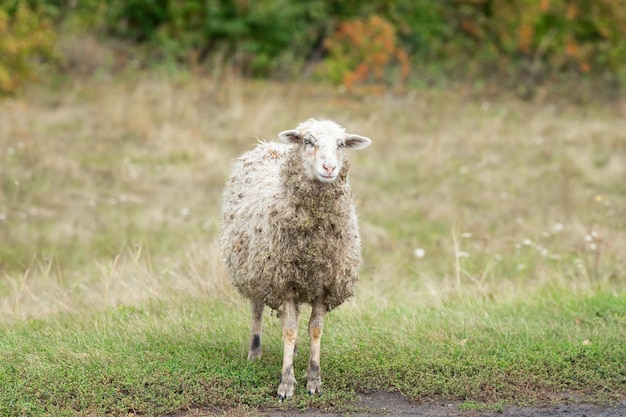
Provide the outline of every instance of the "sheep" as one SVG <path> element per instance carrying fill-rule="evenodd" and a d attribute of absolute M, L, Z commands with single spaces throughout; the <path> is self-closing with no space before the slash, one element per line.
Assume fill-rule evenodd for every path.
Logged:
<path fill-rule="evenodd" d="M 305 302 L 312 306 L 308 329 L 311 347 L 307 373 L 307 390 L 310 395 L 321 394 L 320 351 L 324 315 L 352 296 L 361 260 L 361 244 L 354 201 L 348 179 L 349 165 L 342 149 L 362 150 L 371 144 L 371 139 L 359 135 L 346 133 L 345 129 L 334 121 L 309 119 L 293 129 L 281 132 L 278 136 L 283 143 L 262 142 L 236 160 L 231 174 L 223 190 L 220 250 L 234 285 L 241 294 L 250 301 L 252 320 L 248 360 L 261 358 L 262 318 L 265 304 L 275 311 L 281 320 L 283 343 L 283 361 L 280 381 L 277 393 L 281 401 L 293 397 L 296 382 L 293 367 L 293 359 L 296 348 L 300 305 Z"/>

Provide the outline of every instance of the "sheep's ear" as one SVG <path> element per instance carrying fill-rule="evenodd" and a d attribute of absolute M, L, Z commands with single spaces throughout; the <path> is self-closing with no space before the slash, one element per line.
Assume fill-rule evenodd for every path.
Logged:
<path fill-rule="evenodd" d="M 367 147 L 372 143 L 369 138 L 354 134 L 346 134 L 345 144 L 345 148 L 359 150 L 365 149 Z"/>
<path fill-rule="evenodd" d="M 297 130 L 288 130 L 282 132 L 278 134 L 279 139 L 284 142 L 287 143 L 298 143 L 301 141 L 301 137 L 299 131 Z"/>

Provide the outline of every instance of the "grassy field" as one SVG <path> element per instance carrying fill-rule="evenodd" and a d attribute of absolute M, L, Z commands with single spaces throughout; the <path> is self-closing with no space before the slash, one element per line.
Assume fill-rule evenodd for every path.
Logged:
<path fill-rule="evenodd" d="M 612 402 L 626 397 L 626 117 L 611 103 L 572 107 L 565 103 L 533 104 L 504 98 L 478 99 L 453 91 L 412 91 L 398 95 L 343 94 L 319 85 L 262 83 L 232 79 L 201 79 L 181 74 L 171 77 L 152 75 L 75 82 L 53 89 L 29 91 L 24 97 L 0 103 L 0 415 L 51 415 L 158 414 L 189 408 L 317 407 L 349 411 L 356 392 L 394 390 L 418 401 L 460 400 L 470 408 L 499 409 L 508 404 L 542 404 L 567 401 Z M 232 289 L 216 248 L 220 192 L 233 158 L 255 145 L 257 138 L 275 139 L 276 134 L 310 117 L 326 116 L 375 141 L 367 151 L 351 153 L 351 179 L 361 220 L 365 262 L 356 297 L 329 315 L 322 345 L 324 396 L 310 399 L 303 384 L 309 345 L 303 341 L 295 372 L 300 381 L 294 401 L 279 406 L 275 396 L 282 354 L 279 322 L 266 311 L 264 358 L 255 364 L 247 362 L 248 304 Z"/>

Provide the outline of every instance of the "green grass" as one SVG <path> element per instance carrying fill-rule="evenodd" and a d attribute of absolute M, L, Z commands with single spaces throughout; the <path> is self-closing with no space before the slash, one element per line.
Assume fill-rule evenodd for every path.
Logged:
<path fill-rule="evenodd" d="M 310 399 L 301 383 L 292 405 L 300 407 L 346 408 L 356 392 L 396 390 L 411 398 L 444 398 L 484 404 L 549 402 L 566 392 L 605 401 L 618 399 L 626 382 L 625 351 L 626 297 L 600 292 L 592 295 L 558 296 L 549 293 L 526 302 L 504 303 L 481 299 L 460 298 L 438 307 L 427 308 L 409 302 L 389 308 L 348 305 L 329 317 L 323 348 L 324 397 Z M 280 331 L 277 321 L 266 320 L 264 356 L 258 364 L 246 361 L 247 314 L 242 307 L 209 299 L 175 303 L 155 302 L 132 307 L 124 306 L 83 316 L 63 315 L 46 320 L 35 320 L 3 327 L 0 340 L 2 356 L 0 403 L 1 415 L 99 413 L 167 413 L 192 404 L 219 407 L 234 405 L 277 407 L 274 390 L 281 363 Z M 302 383 L 308 349 L 302 341 L 296 366 Z"/>
<path fill-rule="evenodd" d="M 396 390 L 417 401 L 459 400 L 463 410 L 502 410 L 507 404 L 543 404 L 562 401 L 613 402 L 626 396 L 626 204 L 624 119 L 612 103 L 595 103 L 583 109 L 556 102 L 539 106 L 503 98 L 478 101 L 449 91 L 412 91 L 402 96 L 377 97 L 341 94 L 319 85 L 289 85 L 189 77 L 180 82 L 147 75 L 147 80 L 76 81 L 61 91 L 39 90 L 0 105 L 0 415 L 93 415 L 162 414 L 191 407 L 224 408 L 288 407 L 350 410 L 359 391 Z M 356 296 L 328 316 L 322 345 L 323 397 L 309 398 L 303 386 L 308 346 L 304 317 L 295 372 L 300 382 L 294 400 L 280 406 L 275 398 L 282 352 L 278 320 L 266 312 L 263 359 L 256 364 L 247 362 L 249 307 L 230 285 L 216 247 L 220 192 L 233 158 L 256 143 L 255 137 L 268 138 L 308 117 L 334 117 L 350 130 L 373 138 L 373 147 L 350 156 L 364 245 L 364 265 Z"/>

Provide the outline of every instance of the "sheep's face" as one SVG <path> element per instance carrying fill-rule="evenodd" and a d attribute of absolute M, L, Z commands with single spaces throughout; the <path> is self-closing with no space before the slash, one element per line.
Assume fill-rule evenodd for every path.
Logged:
<path fill-rule="evenodd" d="M 360 150 L 365 148 L 371 144 L 371 140 L 362 136 L 346 133 L 344 128 L 331 120 L 320 120 L 311 119 L 302 123 L 295 129 L 281 132 L 278 137 L 285 143 L 298 144 L 302 158 L 305 176 L 311 180 L 330 184 L 336 180 L 342 168 L 344 156 L 343 148 Z"/>

